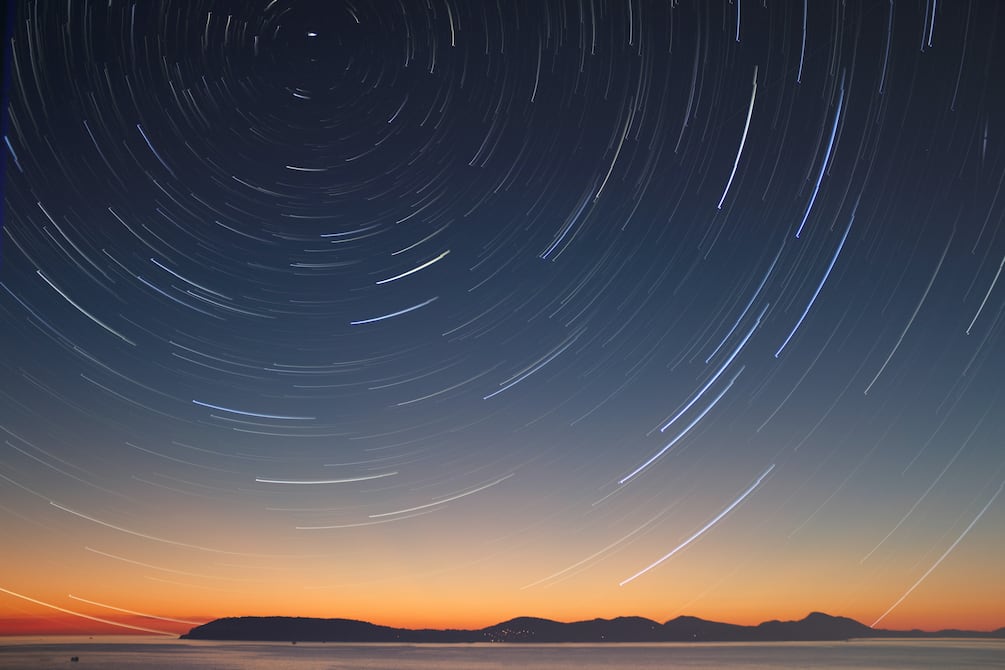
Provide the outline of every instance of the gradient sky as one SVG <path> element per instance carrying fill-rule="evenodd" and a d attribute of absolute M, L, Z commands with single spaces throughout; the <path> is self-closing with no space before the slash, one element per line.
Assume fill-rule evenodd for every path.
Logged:
<path fill-rule="evenodd" d="M 403 626 L 483 626 L 520 614 L 571 620 L 634 614 L 664 620 L 683 614 L 747 624 L 823 610 L 891 628 L 994 628 L 1005 625 L 1005 333 L 1005 73 L 1004 6 L 997 2 L 671 2 L 585 0 L 352 2 L 339 0 L 22 2 L 14 28 L 5 169 L 0 319 L 0 631 L 129 632 L 122 624 L 176 633 L 215 617 L 252 614 L 347 617 Z"/>

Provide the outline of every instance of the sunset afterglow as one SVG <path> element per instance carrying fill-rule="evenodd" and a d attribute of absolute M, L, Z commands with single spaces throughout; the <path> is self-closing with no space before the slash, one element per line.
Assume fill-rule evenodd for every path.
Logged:
<path fill-rule="evenodd" d="M 478 628 L 523 615 L 566 621 L 636 615 L 662 622 L 682 614 L 745 625 L 824 612 L 883 628 L 992 630 L 1005 626 L 1005 102 L 1002 9 L 996 2 L 650 2 L 646 0 L 422 1 L 260 0 L 252 2 L 17 0 L 10 48 L 0 292 L 0 635 L 181 633 L 215 618 L 248 615 L 352 618 L 398 627 Z"/>

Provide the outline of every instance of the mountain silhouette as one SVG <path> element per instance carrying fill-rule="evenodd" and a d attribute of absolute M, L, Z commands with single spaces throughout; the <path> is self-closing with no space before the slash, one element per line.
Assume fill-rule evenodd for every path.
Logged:
<path fill-rule="evenodd" d="M 291 617 L 239 617 L 221 618 L 193 628 L 182 639 L 204 640 L 338 642 L 476 643 L 481 642 L 531 643 L 766 642 L 797 641 L 837 641 L 855 638 L 880 638 L 903 637 L 920 638 L 945 637 L 1005 638 L 1005 627 L 990 632 L 947 630 L 934 632 L 876 629 L 849 618 L 814 612 L 799 621 L 770 620 L 754 626 L 725 623 L 683 616 L 662 623 L 642 617 L 619 617 L 612 619 L 596 619 L 565 623 L 543 618 L 519 617 L 476 630 L 450 629 L 410 629 L 389 627 L 358 620 Z"/>

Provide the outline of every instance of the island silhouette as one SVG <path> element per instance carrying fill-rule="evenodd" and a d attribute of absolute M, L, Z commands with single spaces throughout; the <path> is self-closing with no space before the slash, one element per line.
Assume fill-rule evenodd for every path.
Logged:
<path fill-rule="evenodd" d="M 933 638 L 938 637 L 1005 638 L 1005 627 L 992 631 L 968 631 L 951 629 L 932 632 L 917 630 L 904 631 L 873 628 L 850 618 L 815 612 L 798 621 L 766 621 L 756 625 L 743 625 L 717 622 L 689 616 L 680 616 L 662 623 L 646 618 L 633 616 L 579 621 L 567 623 L 536 617 L 519 617 L 480 629 L 411 629 L 390 627 L 352 619 L 288 617 L 235 617 L 221 618 L 193 628 L 181 639 L 248 641 L 386 643 L 597 643 L 839 641 L 857 638 Z"/>

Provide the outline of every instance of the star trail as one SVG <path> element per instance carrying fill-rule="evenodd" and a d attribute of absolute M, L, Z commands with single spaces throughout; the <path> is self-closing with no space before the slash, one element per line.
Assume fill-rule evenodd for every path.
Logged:
<path fill-rule="evenodd" d="M 564 620 L 636 614 L 662 620 L 681 614 L 745 623 L 822 611 L 895 627 L 992 629 L 1005 624 L 1005 511 L 1000 494 L 1005 483 L 1005 196 L 1005 8 L 993 1 L 659 2 L 646 0 L 138 1 L 18 0 L 9 48 L 0 300 L 0 631 L 185 631 L 193 622 L 244 614 L 348 617 L 406 626 L 475 626 L 523 614 Z"/>

